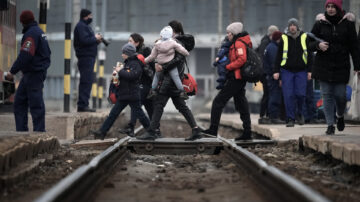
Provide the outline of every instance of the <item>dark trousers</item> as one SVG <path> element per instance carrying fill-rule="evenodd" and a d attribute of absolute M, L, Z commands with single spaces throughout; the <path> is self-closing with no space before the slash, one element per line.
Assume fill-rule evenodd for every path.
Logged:
<path fill-rule="evenodd" d="M 32 117 L 33 125 L 33 131 L 45 132 L 45 105 L 43 99 L 43 95 L 42 88 L 38 87 L 35 88 L 25 83 L 24 80 L 25 74 L 22 80 L 21 80 L 15 95 L 14 107 L 14 111 L 16 126 L 16 131 L 28 131 L 28 108 L 30 108 L 30 112 Z M 43 82 L 41 81 L 28 81 L 31 82 Z"/>
<path fill-rule="evenodd" d="M 261 76 L 260 82 L 262 83 L 263 87 L 263 95 L 261 100 L 260 111 L 260 117 L 268 116 L 269 113 L 268 112 L 269 93 L 267 86 L 267 84 L 268 86 L 267 81 L 265 73 L 262 78 Z"/>
<path fill-rule="evenodd" d="M 79 57 L 78 60 L 78 67 L 80 74 L 80 80 L 78 94 L 78 99 L 77 106 L 82 109 L 88 107 L 89 105 L 90 91 L 91 93 L 92 84 L 95 78 L 94 77 L 94 71 L 95 57 Z"/>
<path fill-rule="evenodd" d="M 130 101 L 118 100 L 115 104 L 111 110 L 109 115 L 103 124 L 100 129 L 100 131 L 105 132 L 106 132 L 110 129 L 117 118 L 123 109 L 128 105 L 130 105 L 131 109 L 139 119 L 144 128 L 148 128 L 150 124 L 150 122 L 148 118 L 143 111 L 140 106 L 140 101 Z"/>
<path fill-rule="evenodd" d="M 211 123 L 210 128 L 217 131 L 220 121 L 221 116 L 223 109 L 228 101 L 232 96 L 234 99 L 235 108 L 240 114 L 240 118 L 243 123 L 243 130 L 251 130 L 251 122 L 249 110 L 248 102 L 245 96 L 245 90 L 246 82 L 242 80 L 234 79 L 228 79 L 223 89 L 221 89 L 213 101 L 211 111 Z"/>
<path fill-rule="evenodd" d="M 171 98 L 173 103 L 178 111 L 182 114 L 187 121 L 191 128 L 193 128 L 197 126 L 196 122 L 191 111 L 186 104 L 186 103 L 183 99 L 178 96 L 171 96 L 160 94 L 155 97 L 154 102 L 154 108 L 153 115 L 151 119 L 150 128 L 153 131 L 158 128 L 160 127 L 160 122 L 163 112 L 164 108 L 168 102 L 169 98 Z"/>
<path fill-rule="evenodd" d="M 313 83 L 313 79 L 307 81 L 306 98 L 305 105 L 303 109 L 304 111 L 304 116 L 305 120 L 311 120 L 316 118 L 316 104 L 314 100 Z"/>
<path fill-rule="evenodd" d="M 286 111 L 286 115 L 288 119 L 296 120 L 295 119 L 295 115 L 296 111 L 297 111 L 299 115 L 303 115 L 303 106 L 305 103 L 306 94 L 307 76 L 307 72 L 304 71 L 300 72 L 293 72 L 283 69 L 281 69 L 282 90 L 283 92 L 284 100 Z M 301 109 L 301 110 L 297 110 L 297 109 Z"/>
<path fill-rule="evenodd" d="M 282 94 L 281 89 L 279 85 L 279 81 L 278 80 L 274 80 L 271 76 L 267 76 L 267 85 L 269 94 L 268 111 L 269 117 L 270 119 L 274 119 L 279 118 L 281 105 L 282 101 Z"/>
<path fill-rule="evenodd" d="M 152 99 L 146 99 L 147 96 L 149 92 L 150 88 L 151 87 L 143 86 L 139 89 L 141 89 L 140 93 L 141 93 L 140 103 L 141 107 L 143 104 L 145 108 L 149 118 L 151 120 L 153 112 L 153 103 Z M 130 125 L 135 126 L 138 118 L 134 110 L 131 110 L 131 118 L 129 124 Z"/>

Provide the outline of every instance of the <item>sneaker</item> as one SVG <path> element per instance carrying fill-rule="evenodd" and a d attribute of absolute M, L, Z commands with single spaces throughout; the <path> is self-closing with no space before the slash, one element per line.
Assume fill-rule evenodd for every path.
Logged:
<path fill-rule="evenodd" d="M 205 129 L 207 130 L 203 130 L 202 132 L 204 135 L 204 136 L 212 138 L 216 138 L 217 136 L 217 132 L 211 129 Z"/>
<path fill-rule="evenodd" d="M 156 90 L 152 89 L 151 88 L 146 98 L 147 99 L 152 99 L 158 94 Z"/>
<path fill-rule="evenodd" d="M 193 128 L 192 131 L 192 135 L 190 137 L 186 138 L 185 137 L 185 141 L 191 141 L 202 138 L 201 129 L 199 128 Z"/>
<path fill-rule="evenodd" d="M 326 131 L 326 135 L 334 135 L 335 133 L 335 127 L 331 125 L 332 126 L 328 126 Z"/>
<path fill-rule="evenodd" d="M 146 131 L 143 135 L 135 137 L 137 138 L 135 139 L 144 140 L 154 140 L 158 137 L 156 135 L 153 131 L 149 132 L 151 131 Z"/>
<path fill-rule="evenodd" d="M 339 118 L 337 118 L 337 127 L 338 131 L 343 131 L 345 127 L 344 118 L 344 116 L 343 116 Z"/>
<path fill-rule="evenodd" d="M 251 130 L 247 130 L 245 131 L 240 135 L 234 139 L 235 141 L 246 140 L 250 140 L 252 139 L 251 134 Z"/>
<path fill-rule="evenodd" d="M 286 122 L 286 127 L 294 127 L 295 123 L 296 122 L 292 119 L 289 119 L 287 123 Z"/>
<path fill-rule="evenodd" d="M 90 134 L 91 132 L 94 136 L 94 139 L 99 139 L 104 140 L 105 136 L 106 136 L 106 132 L 103 132 L 99 130 L 90 130 Z"/>
<path fill-rule="evenodd" d="M 186 92 L 185 91 L 184 89 L 182 92 L 181 90 L 180 97 L 181 98 L 185 100 L 189 99 L 189 98 Z"/>

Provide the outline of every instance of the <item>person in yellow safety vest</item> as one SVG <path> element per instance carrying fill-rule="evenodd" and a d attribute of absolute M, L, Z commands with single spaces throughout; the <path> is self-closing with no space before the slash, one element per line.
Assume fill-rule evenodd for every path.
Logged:
<path fill-rule="evenodd" d="M 286 125 L 288 127 L 294 127 L 295 122 L 295 118 L 297 118 L 299 124 L 304 125 L 303 111 L 303 107 L 305 103 L 307 79 L 309 81 L 311 78 L 312 53 L 308 52 L 307 48 L 310 41 L 306 34 L 300 30 L 298 19 L 292 18 L 288 21 L 287 31 L 282 36 L 280 41 L 276 60 L 274 66 L 274 72 L 273 76 L 275 80 L 281 79 L 281 82 L 284 99 L 286 115 L 287 116 Z"/>

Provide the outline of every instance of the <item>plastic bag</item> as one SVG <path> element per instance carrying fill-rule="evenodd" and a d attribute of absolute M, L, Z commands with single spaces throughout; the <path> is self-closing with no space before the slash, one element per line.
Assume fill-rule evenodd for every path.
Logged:
<path fill-rule="evenodd" d="M 349 111 L 350 116 L 351 114 L 352 119 L 359 119 L 360 117 L 360 79 L 358 73 L 356 73 L 353 78 L 352 91 L 351 101 Z"/>

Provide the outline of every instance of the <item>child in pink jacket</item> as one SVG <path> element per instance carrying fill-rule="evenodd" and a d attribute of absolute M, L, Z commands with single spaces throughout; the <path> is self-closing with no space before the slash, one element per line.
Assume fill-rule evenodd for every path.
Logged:
<path fill-rule="evenodd" d="M 145 60 L 146 64 L 156 59 L 157 63 L 161 64 L 165 64 L 173 59 L 175 55 L 175 51 L 185 56 L 189 56 L 189 52 L 181 45 L 172 39 L 173 31 L 170 26 L 167 26 L 162 29 L 160 33 L 161 39 L 156 42 L 154 47 L 151 53 Z M 176 86 L 181 92 L 180 97 L 185 99 L 189 99 L 183 87 L 182 82 L 180 78 L 179 73 L 177 68 L 174 68 L 168 72 Z M 159 77 L 162 72 L 156 72 L 152 84 L 152 88 L 148 96 L 148 99 L 156 95 L 156 91 L 155 90 L 158 84 Z"/>

